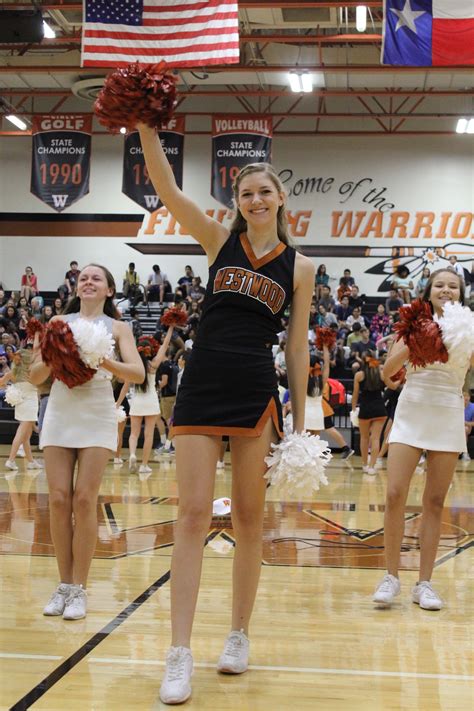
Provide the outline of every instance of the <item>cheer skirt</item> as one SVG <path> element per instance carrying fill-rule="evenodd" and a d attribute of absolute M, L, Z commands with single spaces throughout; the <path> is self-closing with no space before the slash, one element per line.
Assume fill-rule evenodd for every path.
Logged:
<path fill-rule="evenodd" d="M 174 410 L 172 435 L 189 434 L 219 435 L 257 437 L 261 434 L 268 419 L 271 418 L 278 434 L 283 436 L 283 427 L 281 406 L 278 394 L 278 385 L 271 350 L 251 354 L 235 353 L 212 350 L 194 346 L 182 377 Z"/>

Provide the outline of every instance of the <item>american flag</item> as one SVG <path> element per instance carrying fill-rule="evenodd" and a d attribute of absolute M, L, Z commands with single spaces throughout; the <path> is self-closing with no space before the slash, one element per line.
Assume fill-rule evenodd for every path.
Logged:
<path fill-rule="evenodd" d="M 85 19 L 82 36 L 82 66 L 122 67 L 134 62 L 153 63 L 164 59 L 171 67 L 191 67 L 239 62 L 238 3 L 232 0 L 85 0 Z"/>

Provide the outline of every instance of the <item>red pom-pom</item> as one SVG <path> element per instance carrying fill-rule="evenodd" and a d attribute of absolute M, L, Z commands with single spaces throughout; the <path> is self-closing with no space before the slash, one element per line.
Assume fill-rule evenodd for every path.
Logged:
<path fill-rule="evenodd" d="M 184 327 L 187 323 L 188 315 L 186 311 L 179 307 L 175 306 L 167 310 L 161 318 L 160 321 L 162 325 L 168 327 L 173 326 L 177 326 Z"/>
<path fill-rule="evenodd" d="M 160 343 L 154 338 L 150 336 L 141 336 L 138 340 L 138 351 L 143 353 L 147 358 L 152 358 L 157 354 L 160 347 Z"/>
<path fill-rule="evenodd" d="M 45 328 L 44 324 L 39 321 L 39 320 L 35 318 L 31 318 L 27 323 L 26 330 L 28 340 L 33 340 L 36 334 L 36 333 L 40 333 L 40 338 L 43 333 Z"/>
<path fill-rule="evenodd" d="M 70 388 L 83 384 L 92 379 L 96 371 L 90 368 L 81 360 L 78 348 L 69 325 L 65 321 L 59 320 L 51 322 L 46 326 L 41 344 L 41 351 L 43 362 L 50 367 L 53 378 L 60 380 Z"/>
<path fill-rule="evenodd" d="M 142 122 L 153 128 L 159 126 L 170 119 L 177 104 L 176 93 L 176 87 L 177 77 L 165 69 L 167 65 L 163 61 L 157 64 L 143 65 L 137 63 L 129 65 L 125 68 L 116 70 L 107 76 L 105 83 L 94 104 L 94 110 L 99 122 L 113 133 L 118 133 L 123 126 L 130 131 L 135 129 L 138 122 Z"/>
<path fill-rule="evenodd" d="M 390 378 L 391 381 L 395 383 L 396 382 L 404 382 L 406 377 L 406 369 L 407 368 L 403 367 L 393 375 Z"/>
<path fill-rule="evenodd" d="M 316 334 L 316 348 L 321 351 L 323 350 L 323 345 L 327 346 L 328 350 L 332 349 L 336 343 L 336 332 L 330 328 L 326 327 L 318 327 L 315 332 Z"/>
<path fill-rule="evenodd" d="M 394 330 L 397 334 L 397 340 L 403 340 L 409 349 L 409 359 L 411 364 L 416 367 L 424 367 L 429 364 L 436 362 L 446 363 L 448 359 L 448 352 L 443 342 L 441 330 L 433 318 L 429 303 L 417 299 L 409 305 L 400 308 L 400 321 L 394 325 Z"/>

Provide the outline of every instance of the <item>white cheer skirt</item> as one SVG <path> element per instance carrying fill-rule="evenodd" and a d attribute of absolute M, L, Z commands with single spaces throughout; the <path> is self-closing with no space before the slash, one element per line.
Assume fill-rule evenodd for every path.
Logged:
<path fill-rule="evenodd" d="M 464 402 L 458 379 L 453 373 L 421 369 L 409 375 L 398 401 L 393 424 L 389 437 L 389 443 L 401 443 L 429 451 L 466 452 L 466 441 L 464 423 Z"/>
<path fill-rule="evenodd" d="M 155 373 L 148 373 L 147 377 L 148 381 L 148 386 L 146 391 L 142 391 L 135 385 L 135 391 L 130 403 L 130 416 L 151 416 L 160 414 L 160 406 L 155 384 Z"/>
<path fill-rule="evenodd" d="M 305 403 L 305 429 L 313 431 L 324 431 L 324 416 L 322 404 L 322 396 L 314 396 L 316 397 L 307 396 Z"/>
<path fill-rule="evenodd" d="M 23 402 L 15 406 L 14 415 L 15 420 L 20 422 L 24 421 L 29 422 L 36 422 L 38 413 L 39 401 L 36 387 L 30 383 L 25 381 L 21 381 L 14 384 L 18 390 L 20 390 L 23 396 Z"/>
<path fill-rule="evenodd" d="M 63 383 L 57 380 L 53 383 L 47 406 L 40 438 L 40 448 L 51 446 L 70 448 L 78 448 L 99 447 L 115 451 L 117 447 L 118 435 L 118 422 L 111 381 L 96 375 L 92 380 L 82 385 L 70 389 Z"/>

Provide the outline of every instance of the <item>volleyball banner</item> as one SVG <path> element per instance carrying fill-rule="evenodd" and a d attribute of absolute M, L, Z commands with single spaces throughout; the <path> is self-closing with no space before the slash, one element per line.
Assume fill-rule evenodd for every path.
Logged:
<path fill-rule="evenodd" d="M 229 208 L 233 208 L 233 201 L 232 184 L 242 168 L 249 163 L 262 162 L 271 162 L 272 130 L 272 118 L 267 116 L 248 116 L 242 117 L 242 113 L 235 115 L 214 115 L 212 121 L 212 162 L 211 195 L 219 202 Z"/>
<path fill-rule="evenodd" d="M 92 115 L 88 114 L 40 115 L 34 117 L 32 130 L 33 140 L 31 182 L 31 192 L 42 201 L 58 212 L 61 212 L 89 193 L 92 120 Z"/>
<path fill-rule="evenodd" d="M 124 144 L 122 192 L 143 208 L 151 212 L 159 208 L 162 204 L 149 178 L 138 132 L 134 131 L 126 136 Z M 171 118 L 169 122 L 163 124 L 159 132 L 160 141 L 174 174 L 178 187 L 182 189 L 183 173 L 183 164 L 185 116 Z"/>

